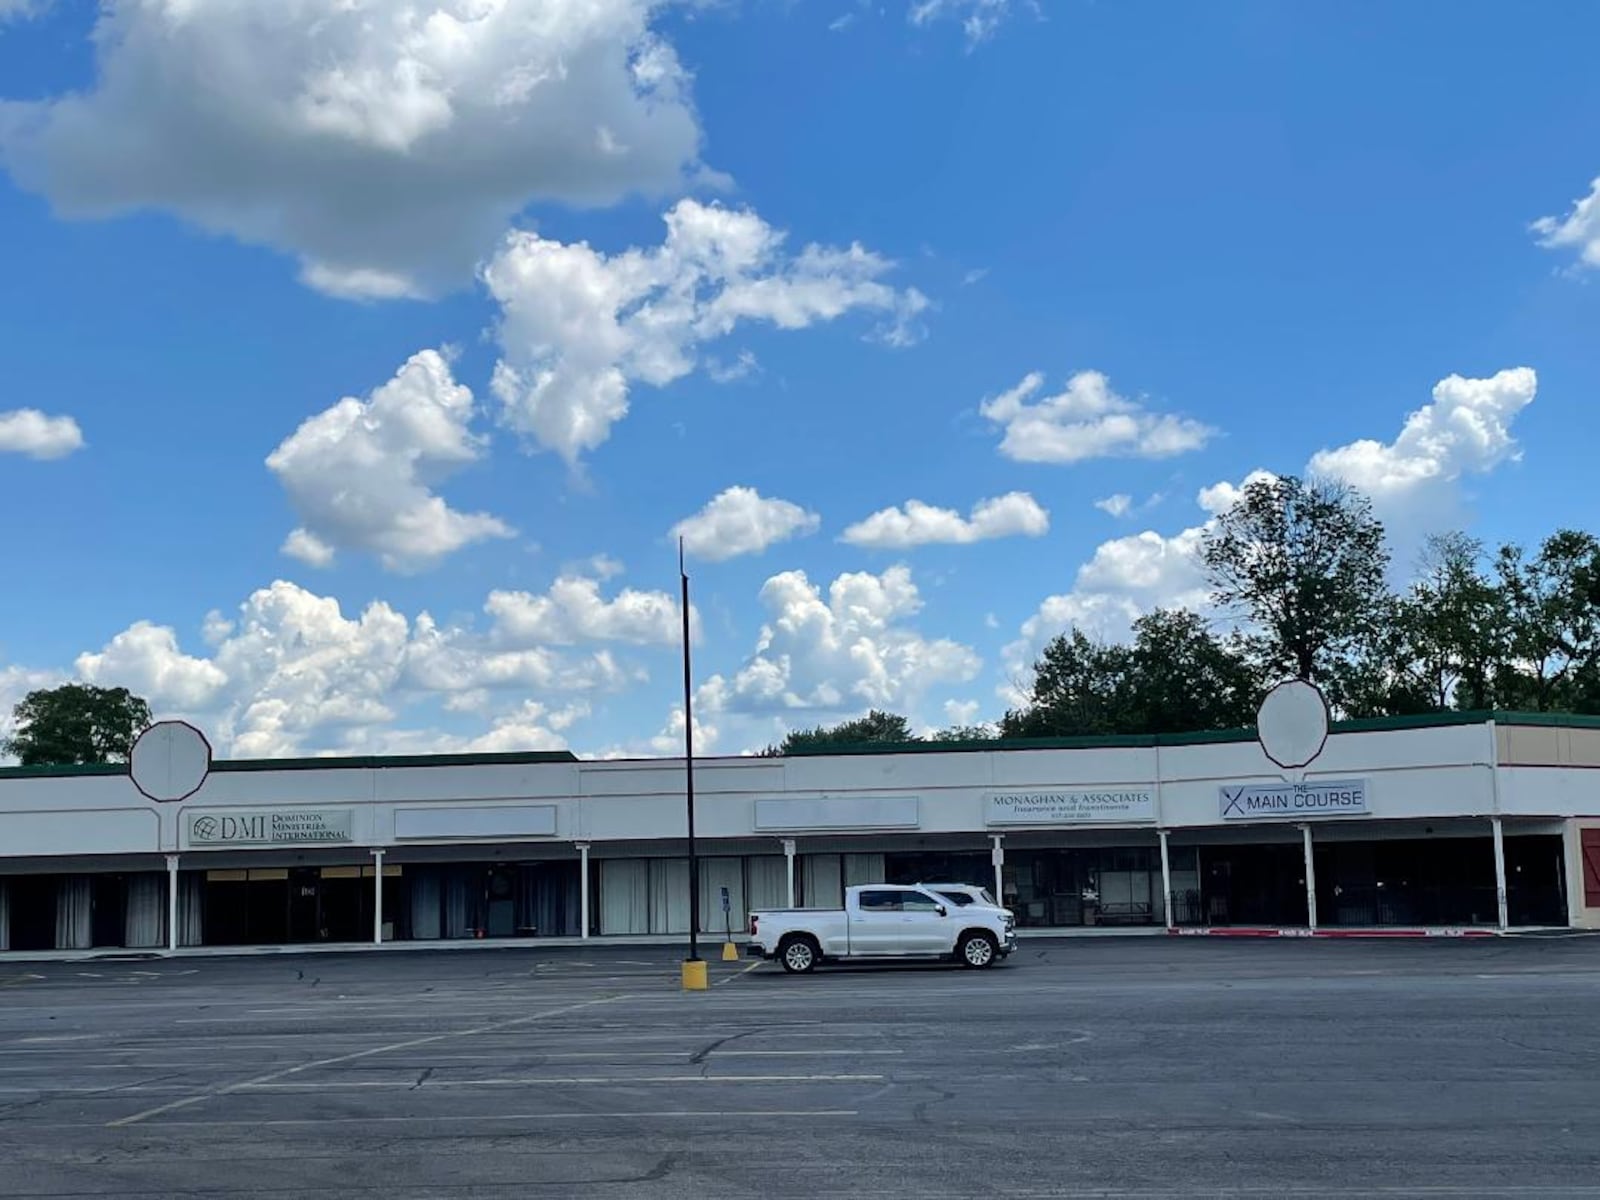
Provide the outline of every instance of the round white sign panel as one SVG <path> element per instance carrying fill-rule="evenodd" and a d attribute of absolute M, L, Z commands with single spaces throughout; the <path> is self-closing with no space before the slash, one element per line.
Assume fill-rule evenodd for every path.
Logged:
<path fill-rule="evenodd" d="M 211 768 L 212 752 L 209 743 L 199 730 L 185 722 L 170 720 L 155 723 L 145 730 L 134 743 L 129 759 L 130 775 L 136 788 L 147 797 L 158 802 L 173 802 L 185 799 L 201 788 Z"/>
<path fill-rule="evenodd" d="M 1265 697 L 1258 711 L 1257 725 L 1259 741 L 1268 758 L 1282 768 L 1293 769 L 1306 766 L 1320 755 L 1328 736 L 1329 710 L 1323 694 L 1314 684 L 1301 680 L 1292 680 L 1277 685 Z"/>

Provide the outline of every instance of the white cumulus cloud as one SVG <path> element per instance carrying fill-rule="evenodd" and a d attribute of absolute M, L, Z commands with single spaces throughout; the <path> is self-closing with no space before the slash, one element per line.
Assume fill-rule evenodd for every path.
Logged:
<path fill-rule="evenodd" d="M 1447 377 L 1434 386 L 1431 402 L 1411 413 L 1393 442 L 1361 439 L 1313 454 L 1304 472 L 1343 479 L 1368 494 L 1397 546 L 1396 563 L 1410 562 L 1405 552 L 1418 536 L 1449 527 L 1457 514 L 1460 482 L 1465 475 L 1487 473 L 1519 455 L 1511 424 L 1537 393 L 1537 378 L 1529 368 L 1512 368 L 1486 378 Z M 1001 695 L 1013 703 L 1019 699 L 1017 688 L 1046 642 L 1071 626 L 1107 640 L 1125 637 L 1133 620 L 1161 606 L 1207 610 L 1210 599 L 1198 555 L 1210 521 L 1233 505 L 1251 483 L 1274 478 L 1273 473 L 1258 468 L 1237 484 L 1225 481 L 1199 489 L 1196 501 L 1209 520 L 1169 536 L 1151 530 L 1107 541 L 1079 568 L 1071 591 L 1047 597 L 1002 653 L 1012 681 L 1001 687 Z"/>
<path fill-rule="evenodd" d="M 113 637 L 100 652 L 79 654 L 75 664 L 79 676 L 89 683 L 128 687 L 133 692 L 186 712 L 205 708 L 229 682 L 226 674 L 215 663 L 183 654 L 172 629 L 141 620 Z"/>
<path fill-rule="evenodd" d="M 928 544 L 966 544 L 984 540 L 1014 536 L 1039 537 L 1049 532 L 1048 512 L 1027 492 L 1018 491 L 976 502 L 967 518 L 955 510 L 931 506 L 913 498 L 903 506 L 884 509 L 847 528 L 840 537 L 842 541 L 862 547 L 899 549 Z"/>
<path fill-rule="evenodd" d="M 1094 507 L 1114 517 L 1119 518 L 1127 515 L 1133 507 L 1133 501 L 1131 495 L 1124 493 L 1117 493 L 1110 496 L 1094 501 Z"/>
<path fill-rule="evenodd" d="M 906 566 L 894 566 L 879 574 L 861 572 L 840 574 L 824 592 L 801 571 L 788 571 L 768 578 L 759 596 L 768 615 L 754 653 L 732 677 L 713 676 L 704 683 L 700 700 L 709 716 L 717 712 L 760 713 L 805 711 L 845 712 L 874 707 L 910 709 L 935 685 L 966 682 L 976 675 L 981 661 L 970 647 L 948 639 L 927 639 L 906 623 L 923 607 L 921 597 Z"/>
<path fill-rule="evenodd" d="M 1424 505 L 1430 512 L 1452 497 L 1454 486 L 1463 475 L 1487 473 L 1520 453 L 1511 427 L 1517 416 L 1535 399 L 1538 379 L 1532 368 L 1520 367 L 1501 371 L 1488 378 L 1447 377 L 1435 385 L 1430 403 L 1409 414 L 1398 436 L 1391 442 L 1362 439 L 1314 454 L 1307 467 L 1312 474 L 1341 478 L 1369 495 L 1380 512 L 1397 515 L 1402 505 Z"/>
<path fill-rule="evenodd" d="M 236 757 L 268 757 L 312 753 L 382 753 L 563 748 L 570 728 L 590 714 L 590 698 L 646 679 L 643 666 L 618 659 L 612 648 L 674 646 L 679 628 L 675 600 L 665 593 L 623 589 L 606 598 L 594 579 L 563 575 L 545 594 L 493 591 L 484 605 L 487 622 L 440 625 L 426 611 L 411 619 L 381 600 L 347 616 L 338 601 L 282 580 L 253 592 L 230 619 L 213 610 L 203 623 L 204 654 L 186 653 L 174 629 L 148 621 L 135 622 L 98 650 L 80 655 L 74 664 L 79 678 L 104 686 L 126 686 L 148 699 L 159 715 L 188 717 L 206 730 L 221 753 Z M 486 723 L 476 733 L 414 727 L 410 717 L 429 706 Z M 0 672 L 0 691 L 23 676 Z"/>
<path fill-rule="evenodd" d="M 842 248 L 809 245 L 792 254 L 784 249 L 785 235 L 754 213 L 684 199 L 666 214 L 667 237 L 658 247 L 607 254 L 583 242 L 562 243 L 525 230 L 510 233 L 484 269 L 485 284 L 502 309 L 497 333 L 502 353 L 492 381 L 505 424 L 572 462 L 603 443 L 628 410 L 631 387 L 637 382 L 662 387 L 691 373 L 698 364 L 697 347 L 729 335 L 740 322 L 760 321 L 789 331 L 828 321 L 858 309 L 879 314 L 881 339 L 897 345 L 915 339 L 915 320 L 928 302 L 916 289 L 898 290 L 883 280 L 894 264 L 857 244 Z"/>
<path fill-rule="evenodd" d="M 71 416 L 49 416 L 35 408 L 0 412 L 0 453 L 15 453 L 40 460 L 50 460 L 64 457 L 81 448 L 84 443 L 82 432 L 76 421 Z"/>
<path fill-rule="evenodd" d="M 755 488 L 733 485 L 719 493 L 696 514 L 676 523 L 670 536 L 682 538 L 686 552 L 695 558 L 714 562 L 763 551 L 777 543 L 814 533 L 820 527 L 820 516 L 795 503 L 774 497 L 762 497 Z"/>
<path fill-rule="evenodd" d="M 979 412 L 1004 430 L 999 452 L 1014 461 L 1068 464 L 1104 457 L 1164 458 L 1196 450 L 1208 442 L 1216 431 L 1196 420 L 1172 414 L 1150 412 L 1142 403 L 1114 393 L 1106 376 L 1094 370 L 1073 374 L 1062 392 L 1034 400 L 1044 386 L 1044 375 L 1032 372 L 1013 388 L 981 403 Z"/>
<path fill-rule="evenodd" d="M 1539 236 L 1540 244 L 1550 249 L 1567 249 L 1575 252 L 1581 265 L 1588 268 L 1600 268 L 1600 177 L 1592 182 L 1589 194 L 1574 201 L 1570 212 L 1564 217 L 1547 216 L 1534 222 L 1533 229 Z"/>
<path fill-rule="evenodd" d="M 38 101 L 9 101 L 0 106 L 0 157 L 24 186 L 47 195 L 59 212 L 85 218 L 159 208 L 208 229 L 287 251 L 300 260 L 306 282 L 337 295 L 383 298 L 428 294 L 462 284 L 508 222 L 532 200 L 604 205 L 630 193 L 677 189 L 697 165 L 701 133 L 677 55 L 651 28 L 663 0 L 122 0 L 104 5 L 94 33 L 95 73 L 90 87 Z"/>
<path fill-rule="evenodd" d="M 454 380 L 447 359 L 435 350 L 415 354 L 389 382 L 374 390 L 366 401 L 349 397 L 306 421 L 265 460 L 284 486 L 303 523 L 284 543 L 284 552 L 314 566 L 327 566 L 341 548 L 373 553 L 391 570 L 414 570 L 428 567 L 460 548 L 485 539 L 512 536 L 512 528 L 488 513 L 464 513 L 453 509 L 429 487 L 482 455 L 485 440 L 469 430 L 474 407 L 471 391 Z"/>
<path fill-rule="evenodd" d="M 611 641 L 642 645 L 675 645 L 681 639 L 681 618 L 677 599 L 665 592 L 625 588 L 609 600 L 602 596 L 598 580 L 571 575 L 558 578 L 545 594 L 503 590 L 491 591 L 484 607 L 493 620 L 493 633 L 500 643 L 568 645 L 588 641 Z"/>

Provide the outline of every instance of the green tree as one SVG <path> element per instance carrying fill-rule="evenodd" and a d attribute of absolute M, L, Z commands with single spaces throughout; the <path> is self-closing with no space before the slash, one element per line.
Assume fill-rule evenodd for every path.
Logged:
<path fill-rule="evenodd" d="M 1166 733 L 1241 727 L 1253 723 L 1264 685 L 1240 637 L 1218 638 L 1200 616 L 1186 609 L 1154 611 L 1133 623 L 1134 639 L 1130 661 L 1133 690 L 1129 705 L 1139 732 Z"/>
<path fill-rule="evenodd" d="M 25 765 L 73 765 L 126 761 L 136 736 L 152 722 L 149 703 L 124 688 L 104 688 L 80 684 L 71 684 L 30 692 L 13 709 L 15 732 L 5 743 L 5 750 Z"/>
<path fill-rule="evenodd" d="M 1124 733 L 1145 734 L 1237 727 L 1251 722 L 1262 691 L 1260 677 L 1237 638 L 1223 640 L 1210 631 L 1202 617 L 1186 610 L 1158 610 L 1135 621 L 1131 645 L 1097 643 L 1077 629 L 1051 640 L 1036 665 L 1032 693 L 1026 707 L 1006 713 L 1000 733 L 1006 737 L 1075 736 Z"/>
<path fill-rule="evenodd" d="M 790 731 L 778 746 L 768 747 L 766 754 L 770 756 L 881 744 L 907 743 L 917 740 L 904 716 L 872 709 L 866 716 L 845 721 L 833 726 L 820 726 L 810 729 Z"/>
<path fill-rule="evenodd" d="M 998 727 L 990 724 L 965 724 L 955 725 L 930 733 L 924 740 L 930 743 L 956 743 L 989 741 L 997 739 L 1000 735 Z"/>
<path fill-rule="evenodd" d="M 1130 649 L 1126 646 L 1096 642 L 1076 628 L 1049 641 L 1035 665 L 1031 694 L 1025 707 L 1007 712 L 1001 721 L 1001 734 L 1006 737 L 1067 737 L 1126 732 L 1133 719 L 1127 709 L 1129 689 Z"/>
<path fill-rule="evenodd" d="M 1503 546 L 1494 564 L 1506 607 L 1508 664 L 1499 688 L 1501 705 L 1547 711 L 1569 707 L 1597 669 L 1600 652 L 1600 540 L 1585 532 L 1563 529 L 1546 538 L 1535 555 L 1528 559 L 1519 546 Z"/>
<path fill-rule="evenodd" d="M 1377 628 L 1388 592 L 1384 578 L 1389 559 L 1383 528 L 1366 497 L 1343 483 L 1284 476 L 1252 481 L 1235 503 L 1204 533 L 1201 556 L 1217 605 L 1252 620 L 1255 630 L 1251 642 L 1265 670 L 1325 684 L 1334 680 L 1339 662 Z"/>
<path fill-rule="evenodd" d="M 1333 698 L 1342 712 L 1351 716 L 1382 716 L 1457 709 L 1476 710 L 1494 707 L 1496 681 L 1504 678 L 1507 649 L 1508 617 L 1505 591 L 1484 571 L 1482 543 L 1460 532 L 1430 536 L 1418 563 L 1418 577 L 1404 595 L 1386 601 L 1370 637 L 1339 669 Z"/>

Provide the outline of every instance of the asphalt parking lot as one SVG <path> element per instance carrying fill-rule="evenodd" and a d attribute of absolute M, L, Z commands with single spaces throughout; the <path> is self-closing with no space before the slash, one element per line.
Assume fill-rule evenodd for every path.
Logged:
<path fill-rule="evenodd" d="M 0 965 L 0 1196 L 587 1196 L 1600 1197 L 1600 938 L 1547 940 L 1307 943 L 1148 938 L 1025 942 L 1010 963 L 985 973 L 946 967 L 842 969 L 796 979 L 769 965 L 713 962 L 710 992 L 681 994 L 674 953 L 665 949 L 521 950 Z"/>

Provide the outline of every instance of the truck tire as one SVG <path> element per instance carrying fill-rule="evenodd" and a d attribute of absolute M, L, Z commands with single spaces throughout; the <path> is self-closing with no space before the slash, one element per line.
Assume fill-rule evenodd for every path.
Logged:
<path fill-rule="evenodd" d="M 820 958 L 820 950 L 814 939 L 805 934 L 792 934 L 785 937 L 779 945 L 777 956 L 785 971 L 791 973 L 809 973 L 814 970 Z"/>
<path fill-rule="evenodd" d="M 958 943 L 956 961 L 967 968 L 982 969 L 992 966 L 999 957 L 997 942 L 990 933 L 980 930 L 975 930 L 964 933 Z"/>

